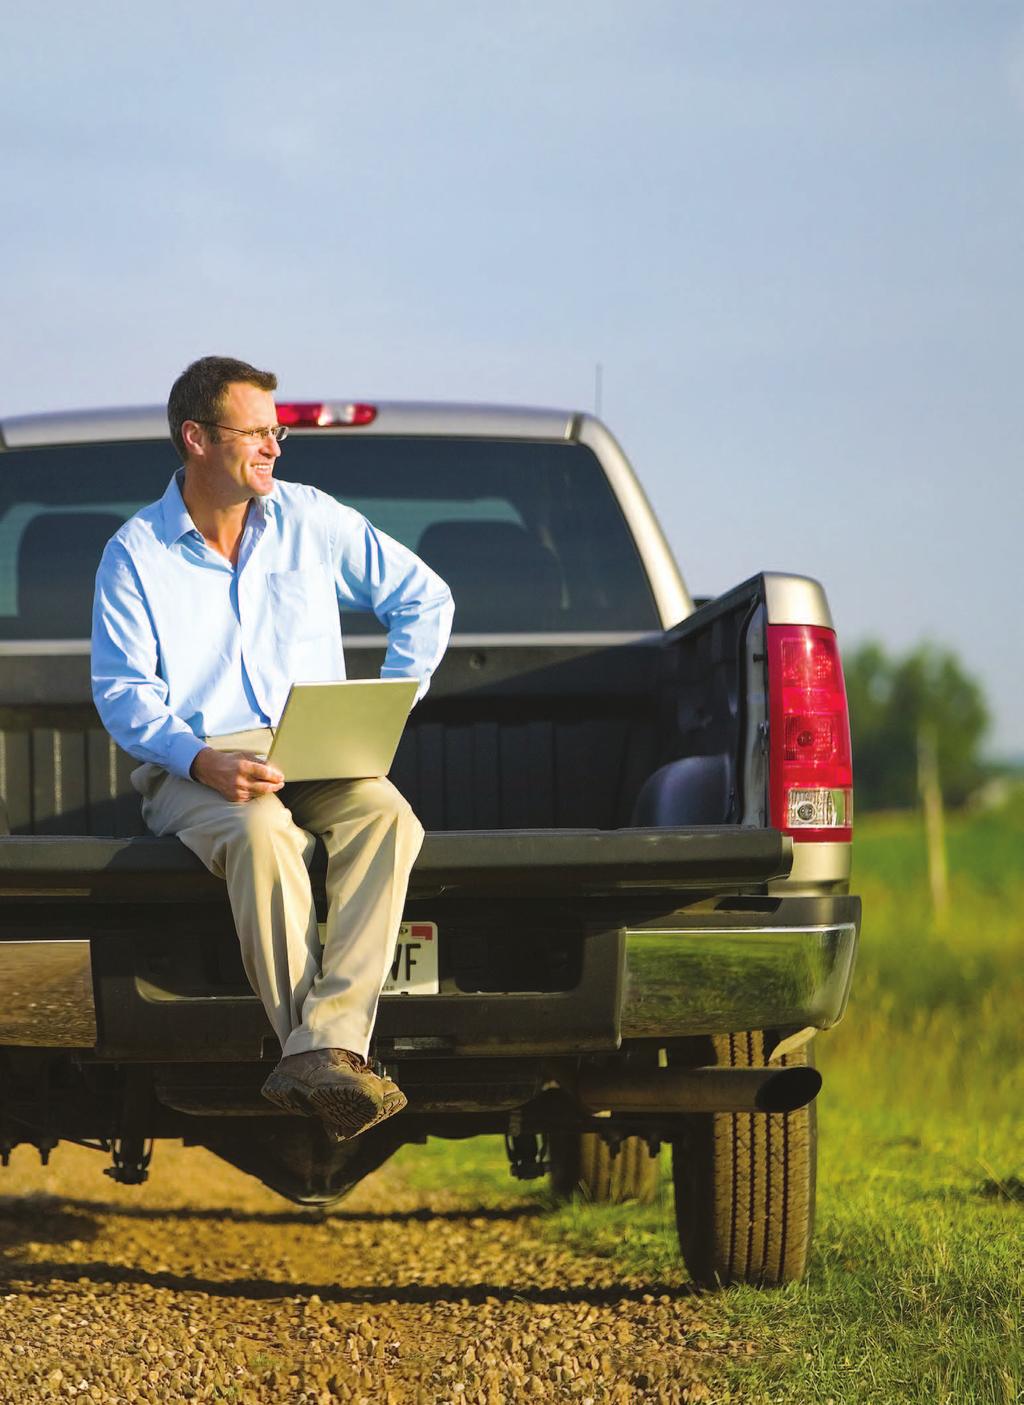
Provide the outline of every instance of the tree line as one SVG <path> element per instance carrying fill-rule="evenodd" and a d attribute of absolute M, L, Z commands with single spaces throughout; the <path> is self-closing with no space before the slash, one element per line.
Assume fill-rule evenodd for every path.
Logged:
<path fill-rule="evenodd" d="M 986 777 L 979 750 L 990 720 L 982 688 L 967 674 L 954 653 L 926 643 L 901 657 L 891 657 L 878 642 L 866 642 L 843 659 L 851 718 L 856 805 L 859 810 L 914 807 L 918 802 L 920 756 L 925 745 L 934 759 L 945 804 L 960 806 Z"/>

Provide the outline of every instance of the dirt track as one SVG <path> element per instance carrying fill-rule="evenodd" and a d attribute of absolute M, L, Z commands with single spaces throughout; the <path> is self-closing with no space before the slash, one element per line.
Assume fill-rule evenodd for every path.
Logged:
<path fill-rule="evenodd" d="M 537 1210 L 511 1184 L 507 1202 L 482 1208 L 454 1188 L 421 1192 L 406 1184 L 400 1159 L 371 1177 L 331 1217 L 308 1216 L 206 1153 L 158 1144 L 151 1181 L 142 1188 L 122 1188 L 103 1178 L 101 1155 L 62 1145 L 44 1170 L 35 1153 L 21 1147 L 0 1177 L 0 1401 L 7 1402 L 232 1400 L 239 1402 L 406 1402 L 705 1401 L 715 1397 L 703 1384 L 715 1357 L 702 1333 L 699 1298 L 680 1294 L 679 1286 L 619 1278 L 609 1260 L 571 1253 L 543 1238 Z"/>

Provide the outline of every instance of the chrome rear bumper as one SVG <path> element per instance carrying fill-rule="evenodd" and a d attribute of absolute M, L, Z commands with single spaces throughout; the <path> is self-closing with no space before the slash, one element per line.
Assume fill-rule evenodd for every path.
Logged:
<path fill-rule="evenodd" d="M 625 982 L 621 1021 L 622 1038 L 674 1037 L 786 1026 L 828 1028 L 840 1019 L 847 1003 L 857 943 L 857 927 L 853 921 L 827 926 L 779 927 L 649 927 L 626 931 Z"/>
<path fill-rule="evenodd" d="M 761 1028 L 828 1028 L 839 1020 L 846 1006 L 856 952 L 857 924 L 852 921 L 823 925 L 744 927 L 649 927 L 626 930 L 621 1032 L 622 1038 L 669 1038 Z M 0 1045 L 88 1049 L 96 1045 L 97 1025 L 89 940 L 68 940 L 0 942 Z"/>

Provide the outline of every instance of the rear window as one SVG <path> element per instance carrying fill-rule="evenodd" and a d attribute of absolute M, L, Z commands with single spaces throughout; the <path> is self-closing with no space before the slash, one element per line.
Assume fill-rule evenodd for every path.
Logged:
<path fill-rule="evenodd" d="M 638 630 L 659 627 L 653 599 L 632 538 L 597 460 L 584 445 L 524 441 L 295 434 L 288 439 L 277 470 L 280 478 L 313 484 L 365 514 L 379 528 L 417 552 L 450 583 L 456 603 L 455 629 L 461 633 Z M 8 451 L 0 455 L 0 640 L 87 638 L 94 578 L 104 544 L 128 516 L 161 496 L 179 462 L 170 443 L 149 441 Z M 344 612 L 347 634 L 383 634 L 373 615 Z"/>

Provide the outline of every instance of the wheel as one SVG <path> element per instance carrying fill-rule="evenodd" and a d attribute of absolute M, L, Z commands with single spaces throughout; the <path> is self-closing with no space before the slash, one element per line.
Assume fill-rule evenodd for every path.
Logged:
<path fill-rule="evenodd" d="M 814 1103 L 787 1114 L 695 1114 L 687 1116 L 685 1131 L 672 1147 L 677 1230 L 682 1254 L 695 1284 L 711 1287 L 739 1283 L 774 1286 L 802 1279 L 806 1269 L 814 1223 L 816 1156 L 816 1117 Z M 733 1067 L 765 1066 L 763 1031 L 708 1038 L 705 1061 Z M 814 1062 L 809 1045 L 778 1060 L 783 1067 Z"/>
<path fill-rule="evenodd" d="M 651 1203 L 656 1197 L 659 1175 L 658 1157 L 651 1157 L 647 1141 L 636 1136 L 623 1139 L 615 1157 L 598 1133 L 551 1133 L 549 1145 L 551 1168 L 551 1189 L 558 1198 L 571 1199 L 577 1196 L 594 1203 L 620 1203 L 632 1200 L 644 1204 Z"/>

